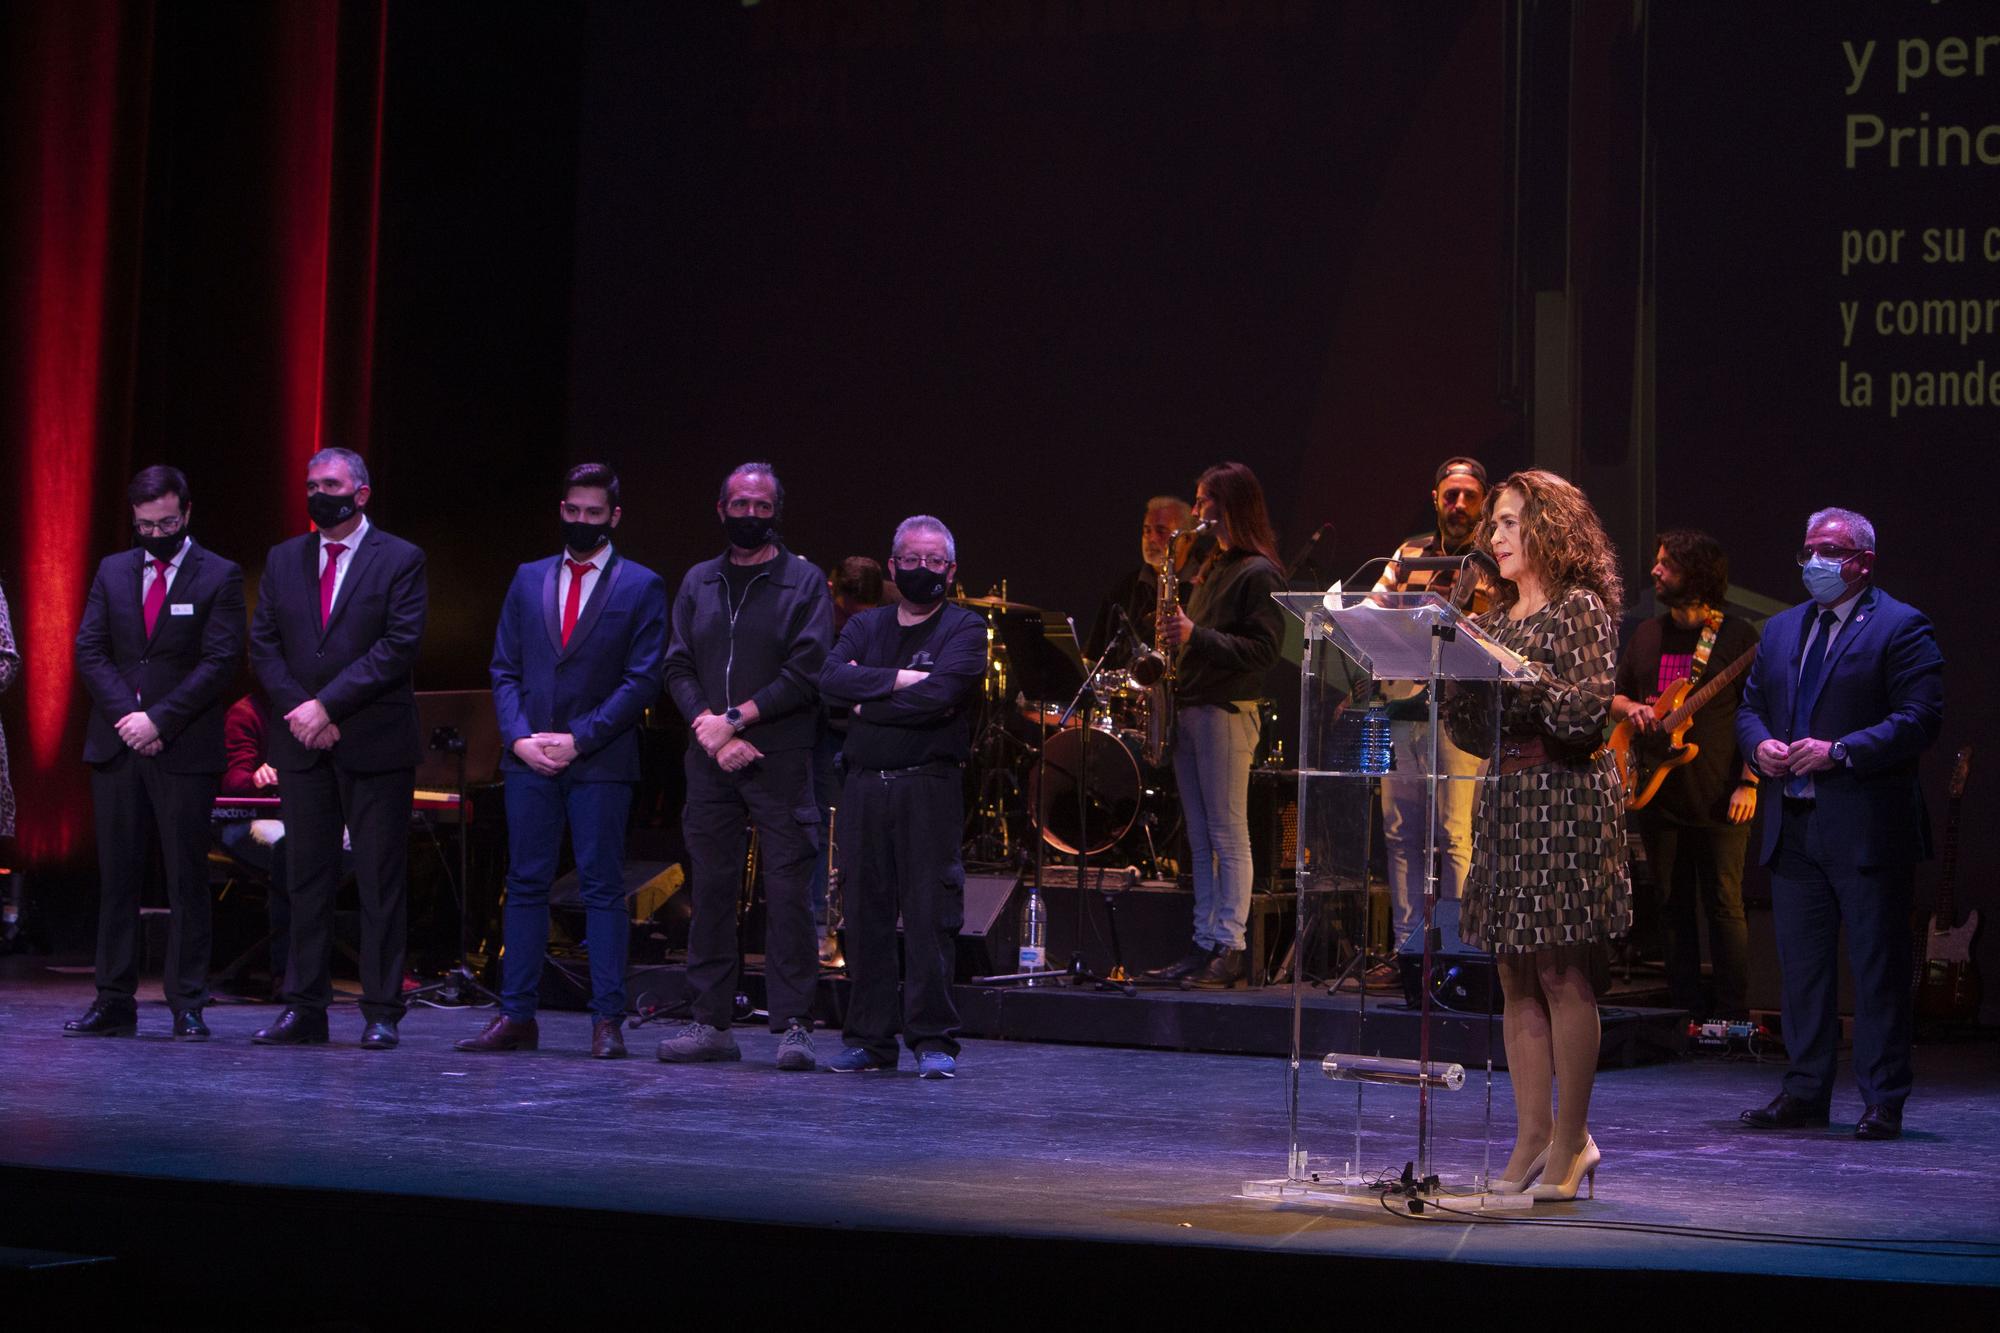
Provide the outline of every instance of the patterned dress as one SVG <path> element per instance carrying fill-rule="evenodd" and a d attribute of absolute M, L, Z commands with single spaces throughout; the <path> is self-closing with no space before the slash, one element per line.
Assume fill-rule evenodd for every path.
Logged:
<path fill-rule="evenodd" d="M 1525 953 L 1625 934 L 1631 924 L 1631 890 L 1623 837 L 1622 796 L 1611 756 L 1592 757 L 1610 707 L 1616 658 L 1616 624 L 1596 595 L 1578 587 L 1516 623 L 1500 608 L 1478 617 L 1478 626 L 1497 641 L 1547 671 L 1542 680 L 1506 690 L 1500 726 L 1502 743 L 1540 738 L 1550 754 L 1546 761 L 1481 783 L 1474 821 L 1473 858 L 1460 919 L 1462 937 L 1500 953 Z"/>

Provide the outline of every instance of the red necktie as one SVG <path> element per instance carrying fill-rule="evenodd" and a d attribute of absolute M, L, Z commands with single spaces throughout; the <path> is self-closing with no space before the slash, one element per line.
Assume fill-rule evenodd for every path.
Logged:
<path fill-rule="evenodd" d="M 562 628 L 562 640 L 565 648 L 579 619 L 582 583 L 585 572 L 595 569 L 595 562 L 580 562 L 566 558 L 565 562 L 571 574 L 571 578 L 564 606 Z"/>
<path fill-rule="evenodd" d="M 348 549 L 343 543 L 329 543 L 324 546 L 325 561 L 320 580 L 320 605 L 322 629 L 327 625 L 334 599 L 336 580 L 339 567 L 339 556 Z"/>
<path fill-rule="evenodd" d="M 158 618 L 166 598 L 170 562 L 156 559 L 152 563 L 157 574 L 147 594 L 143 607 L 145 630 L 149 639 L 153 636 Z"/>

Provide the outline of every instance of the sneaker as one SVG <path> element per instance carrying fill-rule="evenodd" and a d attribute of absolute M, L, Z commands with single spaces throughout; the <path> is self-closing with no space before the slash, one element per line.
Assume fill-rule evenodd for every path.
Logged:
<path fill-rule="evenodd" d="M 863 1047 L 847 1047 L 826 1064 L 826 1068 L 833 1072 L 871 1072 L 895 1069 L 897 1061 L 894 1057 L 885 1061 Z"/>
<path fill-rule="evenodd" d="M 810 1031 L 795 1019 L 788 1026 L 780 1038 L 776 1060 L 776 1068 L 786 1071 L 811 1071 L 817 1064 L 814 1047 Z"/>
<path fill-rule="evenodd" d="M 919 1055 L 918 1076 L 924 1079 L 949 1079 L 955 1077 L 956 1063 L 953 1056 L 942 1051 L 924 1051 Z"/>
<path fill-rule="evenodd" d="M 661 1062 L 678 1063 L 741 1060 L 741 1050 L 730 1031 L 696 1022 L 688 1025 L 680 1032 L 661 1041 L 657 1048 L 657 1057 Z"/>

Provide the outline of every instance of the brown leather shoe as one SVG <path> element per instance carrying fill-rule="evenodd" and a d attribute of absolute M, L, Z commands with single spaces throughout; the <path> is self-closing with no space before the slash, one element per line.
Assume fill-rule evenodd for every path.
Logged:
<path fill-rule="evenodd" d="M 517 1020 L 503 1014 L 492 1018 L 479 1036 L 458 1040 L 453 1049 L 469 1052 L 493 1052 L 537 1049 L 539 1041 L 538 1025 L 535 1019 Z"/>
<path fill-rule="evenodd" d="M 592 1034 L 591 1057 L 601 1059 L 626 1058 L 627 1052 L 619 1020 L 594 1020 Z"/>

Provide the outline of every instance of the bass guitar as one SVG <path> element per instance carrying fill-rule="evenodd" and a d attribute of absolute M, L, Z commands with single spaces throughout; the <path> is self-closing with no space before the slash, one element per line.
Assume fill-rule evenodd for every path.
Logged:
<path fill-rule="evenodd" d="M 1968 910 L 1964 924 L 1955 926 L 1954 891 L 1962 797 L 1968 774 L 1972 747 L 1968 744 L 1958 751 L 1949 789 L 1949 809 L 1939 883 L 1932 919 L 1918 923 L 1915 983 L 1915 1010 L 1920 1019 L 1962 1023 L 1977 1020 L 1982 996 L 1981 983 L 1973 953 L 1980 923 L 1978 910 Z"/>
<path fill-rule="evenodd" d="M 1602 749 L 1612 754 L 1631 810 L 1649 804 L 1670 772 L 1692 761 L 1700 753 L 1700 746 L 1683 740 L 1696 712 L 1750 665 L 1758 652 L 1755 645 L 1690 693 L 1692 680 L 1684 677 L 1671 683 L 1651 706 L 1659 723 L 1659 731 L 1642 734 L 1629 718 L 1617 723 Z"/>

